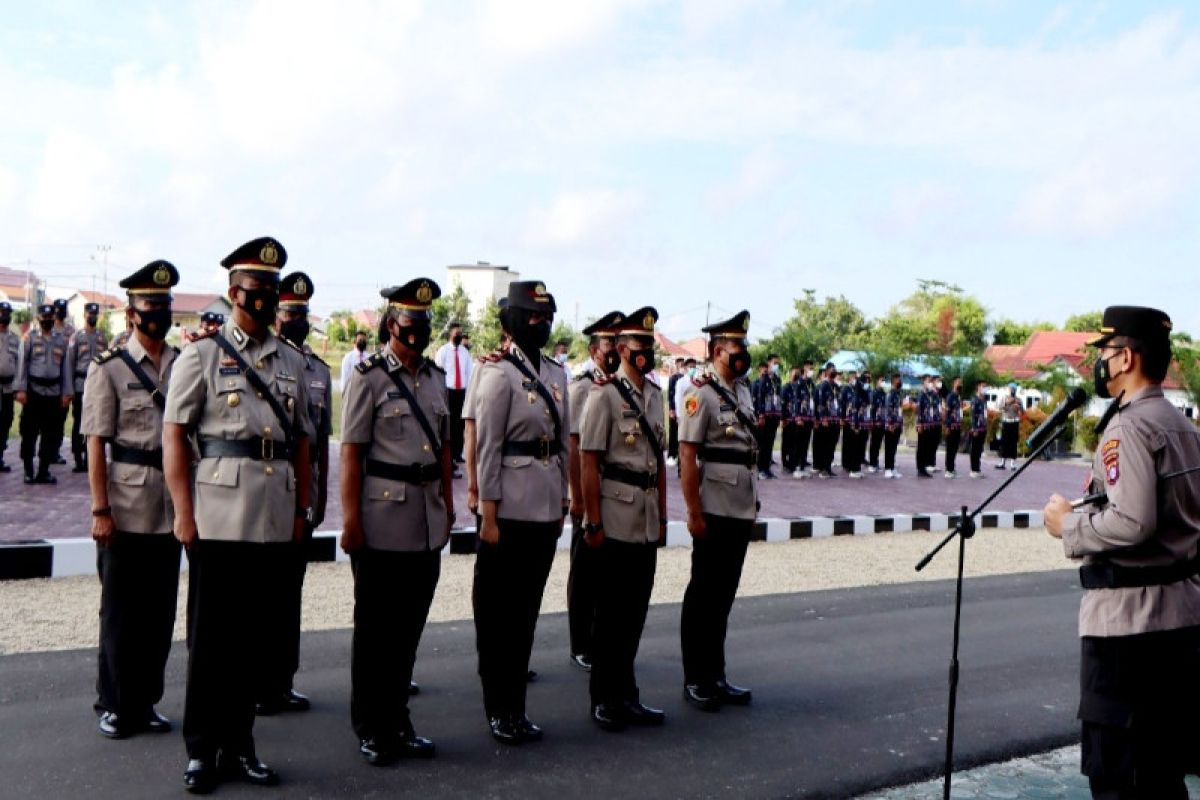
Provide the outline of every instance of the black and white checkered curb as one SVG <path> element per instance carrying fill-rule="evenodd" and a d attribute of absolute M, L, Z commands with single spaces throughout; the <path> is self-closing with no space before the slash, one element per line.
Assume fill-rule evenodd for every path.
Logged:
<path fill-rule="evenodd" d="M 927 513 L 923 514 L 857 515 L 838 517 L 816 517 L 793 519 L 765 519 L 757 521 L 752 540 L 770 542 L 844 535 L 862 535 L 919 531 L 947 531 L 958 523 L 958 514 Z M 94 544 L 90 538 L 49 539 L 0 544 L 0 580 L 96 574 L 96 556 Z M 985 512 L 979 523 L 980 528 L 1022 528 L 1039 527 L 1044 523 L 1041 511 Z M 316 531 L 310 545 L 309 562 L 346 561 L 348 557 L 337 547 L 339 531 Z M 453 554 L 474 553 L 476 545 L 476 531 L 472 528 L 454 531 L 448 551 Z M 683 521 L 669 522 L 667 533 L 667 546 L 689 546 L 691 540 Z M 569 548 L 570 532 L 557 540 L 559 549 Z"/>

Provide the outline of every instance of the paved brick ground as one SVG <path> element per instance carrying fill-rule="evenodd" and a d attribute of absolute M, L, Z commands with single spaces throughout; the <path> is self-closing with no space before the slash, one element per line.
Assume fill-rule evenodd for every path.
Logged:
<path fill-rule="evenodd" d="M 1079 747 L 1069 747 L 1034 756 L 986 766 L 956 774 L 952 778 L 951 796 L 955 800 L 972 800 L 976 798 L 988 798 L 1020 800 L 1090 800 L 1091 795 L 1086 778 L 1079 773 Z M 939 779 L 863 796 L 857 800 L 926 800 L 942 795 L 943 781 Z M 1200 779 L 1189 777 L 1187 783 L 1190 797 L 1200 797 Z"/>
<path fill-rule="evenodd" d="M 761 517 L 791 519 L 809 516 L 877 515 L 896 513 L 954 513 L 962 505 L 974 506 L 997 487 L 1006 474 L 992 468 L 996 462 L 984 459 L 985 480 L 967 480 L 964 463 L 960 464 L 959 479 L 915 479 L 911 452 L 900 452 L 897 463 L 906 476 L 898 480 L 885 480 L 878 474 L 855 482 L 844 477 L 823 481 L 811 480 L 799 481 L 789 477 L 760 482 Z M 0 541 L 89 536 L 90 525 L 87 475 L 71 473 L 70 466 L 58 466 L 53 471 L 59 482 L 56 486 L 24 486 L 19 464 L 14 464 L 14 443 L 10 442 L 7 461 L 14 466 L 13 472 L 0 475 Z M 1032 465 L 993 506 L 993 510 L 1006 511 L 1040 509 L 1053 491 L 1072 497 L 1081 495 L 1086 472 L 1081 462 L 1042 462 Z M 323 529 L 338 529 L 342 515 L 336 487 L 337 447 L 331 452 L 331 499 Z M 669 473 L 669 518 L 681 521 L 686 514 L 673 468 Z M 456 503 L 462 524 L 473 524 L 466 515 L 465 480 L 455 481 Z M 67 445 L 63 454 L 70 459 Z"/>

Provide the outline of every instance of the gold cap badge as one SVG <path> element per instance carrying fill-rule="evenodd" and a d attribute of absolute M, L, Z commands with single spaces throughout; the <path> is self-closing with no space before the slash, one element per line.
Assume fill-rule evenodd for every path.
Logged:
<path fill-rule="evenodd" d="M 432 299 L 432 291 L 427 282 L 423 282 L 416 292 L 416 299 L 421 303 L 429 303 Z"/>
<path fill-rule="evenodd" d="M 264 265 L 273 265 L 277 263 L 278 259 L 278 252 L 273 243 L 268 243 L 260 250 L 260 259 Z"/>
<path fill-rule="evenodd" d="M 152 279 L 155 284 L 159 286 L 164 286 L 169 285 L 171 278 L 170 272 L 166 267 L 160 266 L 153 274 Z"/>
<path fill-rule="evenodd" d="M 298 295 L 307 295 L 308 291 L 308 286 L 306 281 L 302 278 L 297 278 L 294 284 L 294 292 Z"/>
<path fill-rule="evenodd" d="M 747 315 L 743 320 L 743 330 L 748 332 L 749 326 L 749 316 Z"/>

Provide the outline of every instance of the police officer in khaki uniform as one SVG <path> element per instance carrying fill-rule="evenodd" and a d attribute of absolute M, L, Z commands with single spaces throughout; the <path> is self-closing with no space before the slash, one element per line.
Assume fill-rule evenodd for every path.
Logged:
<path fill-rule="evenodd" d="M 293 580 L 294 542 L 302 539 L 312 521 L 308 396 L 303 355 L 278 340 L 271 330 L 278 301 L 279 272 L 286 261 L 286 252 L 276 240 L 264 237 L 241 246 L 220 263 L 230 271 L 231 318 L 218 332 L 189 344 L 176 361 L 168 390 L 163 442 L 165 473 L 176 511 L 175 535 L 188 549 L 190 568 L 188 629 L 190 650 L 183 730 L 190 761 L 184 775 L 184 787 L 193 792 L 209 792 L 222 777 L 264 785 L 278 784 L 279 776 L 256 757 L 253 736 L 255 700 L 264 682 L 275 679 L 269 654 L 286 647 L 289 586 Z M 192 479 L 188 437 L 196 436 L 200 458 Z"/>
<path fill-rule="evenodd" d="M 542 738 L 542 730 L 526 716 L 526 693 L 529 659 L 545 584 L 568 507 L 568 433 L 570 424 L 566 371 L 539 352 L 548 342 L 556 305 L 541 281 L 512 282 L 500 321 L 514 342 L 501 359 L 481 365 L 474 401 L 481 524 L 473 590 L 473 604 L 485 711 L 493 738 L 511 745 Z"/>
<path fill-rule="evenodd" d="M 73 389 L 66 368 L 67 339 L 54 329 L 55 309 L 50 303 L 38 306 L 38 327 L 29 331 L 25 341 L 21 358 L 21 367 L 15 386 L 15 400 L 23 405 L 20 423 L 21 447 L 25 484 L 53 484 L 58 481 L 50 472 L 50 465 L 57 463 L 63 428 L 63 409 L 69 405 Z M 38 471 L 34 472 L 34 454 L 38 456 Z"/>
<path fill-rule="evenodd" d="M 1200 706 L 1196 677 L 1200 672 L 1200 482 L 1200 451 L 1200 430 L 1164 397 L 1161 385 L 1171 364 L 1170 319 L 1162 310 L 1118 305 L 1105 310 L 1096 348 L 1095 385 L 1099 397 L 1114 397 L 1119 409 L 1105 430 L 1095 454 L 1091 492 L 1105 498 L 1075 514 L 1070 503 L 1056 494 L 1043 510 L 1049 534 L 1061 538 L 1067 557 L 1083 561 L 1079 575 L 1086 591 L 1080 606 L 1081 670 L 1082 772 L 1089 776 L 1093 798 L 1187 799 L 1184 777 L 1200 752 L 1196 721 Z"/>
<path fill-rule="evenodd" d="M 4 453 L 7 447 L 8 436 L 14 416 L 14 389 L 17 378 L 21 371 L 21 363 L 23 352 L 20 337 L 10 329 L 12 317 L 12 306 L 7 302 L 0 301 L 0 473 L 11 472 L 11 467 L 4 462 Z"/>
<path fill-rule="evenodd" d="M 180 545 L 172 534 L 174 514 L 162 471 L 162 426 L 165 392 L 178 350 L 163 341 L 171 326 L 171 288 L 178 283 L 178 271 L 167 261 L 153 261 L 119 283 L 128 293 L 126 316 L 137 330 L 125 345 L 97 353 L 78 394 L 86 396 L 80 429 L 87 443 L 93 538 L 97 544 L 97 563 L 101 586 L 99 670 L 95 708 L 99 716 L 99 733 L 115 740 L 143 730 L 159 733 L 171 730 L 170 722 L 153 708 L 163 695 L 164 671 L 172 640 L 180 569 Z"/>
<path fill-rule="evenodd" d="M 758 507 L 755 467 L 756 451 L 754 408 L 745 376 L 751 363 L 745 340 L 749 326 L 749 311 L 743 311 L 729 319 L 702 329 L 709 337 L 708 349 L 713 370 L 686 392 L 680 426 L 681 486 L 687 509 L 687 523 L 693 542 L 691 578 L 684 597 L 681 620 L 681 637 L 686 699 L 704 711 L 717 711 L 722 704 L 749 704 L 752 692 L 726 681 L 724 646 L 728 621 Z"/>
<path fill-rule="evenodd" d="M 628 725 L 662 725 L 665 712 L 641 703 L 634 666 L 654 581 L 657 549 L 666 532 L 666 480 L 663 451 L 665 444 L 661 387 L 651 377 L 655 367 L 654 330 L 659 314 L 652 306 L 636 310 L 617 326 L 617 348 L 622 365 L 614 375 L 597 380 L 588 396 L 580 439 L 583 491 L 586 509 L 585 543 L 594 561 L 596 591 L 590 689 L 592 720 L 603 729 L 617 731 Z"/>
<path fill-rule="evenodd" d="M 571 382 L 568 394 L 571 420 L 569 464 L 571 536 L 570 567 L 567 586 L 569 631 L 572 663 L 586 671 L 591 671 L 592 633 L 595 609 L 595 585 L 594 572 L 584 542 L 584 503 L 581 479 L 582 472 L 579 442 L 584 408 L 591 389 L 597 382 L 604 380 L 620 366 L 620 358 L 616 348 L 616 326 L 624 321 L 624 314 L 613 310 L 582 330 L 589 338 L 589 353 L 591 360 Z"/>
<path fill-rule="evenodd" d="M 341 494 L 344 512 L 343 548 L 350 554 L 355 582 L 355 603 L 351 671 L 351 717 L 363 758 L 372 765 L 389 764 L 398 758 L 433 757 L 436 748 L 429 739 L 416 735 L 409 716 L 408 697 L 417 649 L 439 577 L 441 557 L 454 518 L 448 396 L 444 372 L 423 355 L 431 339 L 431 303 L 442 294 L 437 284 L 426 277 L 382 291 L 389 304 L 386 319 L 389 337 L 385 350 L 354 368 L 343 401 Z"/>
<path fill-rule="evenodd" d="M 310 707 L 309 698 L 294 689 L 294 678 L 299 666 L 303 586 L 312 531 L 323 522 L 327 501 L 329 438 L 331 434 L 331 381 L 329 366 L 313 353 L 305 341 L 310 330 L 308 318 L 309 302 L 314 290 L 311 278 L 302 272 L 293 272 L 280 280 L 279 308 L 276 313 L 276 332 L 280 341 L 295 348 L 303 357 L 304 369 L 299 379 L 308 387 L 307 415 L 314 434 L 309 450 L 313 482 L 310 495 L 314 500 L 314 517 L 303 540 L 294 544 L 293 579 L 289 584 L 287 645 L 276 653 L 277 680 L 264 685 L 256 706 L 258 715 L 271 715 L 284 711 L 307 711 Z"/>
<path fill-rule="evenodd" d="M 86 443 L 80 429 L 81 423 L 85 382 L 92 360 L 107 347 L 107 336 L 97 328 L 100 309 L 98 303 L 86 303 L 84 309 L 85 328 L 75 331 L 69 340 L 66 371 L 73 382 L 72 416 L 73 420 L 71 441 L 74 464 L 73 473 L 88 472 Z"/>

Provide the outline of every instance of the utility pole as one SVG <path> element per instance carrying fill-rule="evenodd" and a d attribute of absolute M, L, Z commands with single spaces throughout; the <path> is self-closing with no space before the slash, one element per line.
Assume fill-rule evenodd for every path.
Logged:
<path fill-rule="evenodd" d="M 710 324 L 711 301 L 706 302 L 706 307 L 705 328 Z"/>
<path fill-rule="evenodd" d="M 108 298 L 107 265 L 108 255 L 111 249 L 111 245 L 97 245 L 96 250 L 101 254 L 103 273 L 102 282 L 105 308 L 108 310 Z M 94 254 L 92 259 L 95 260 Z"/>

